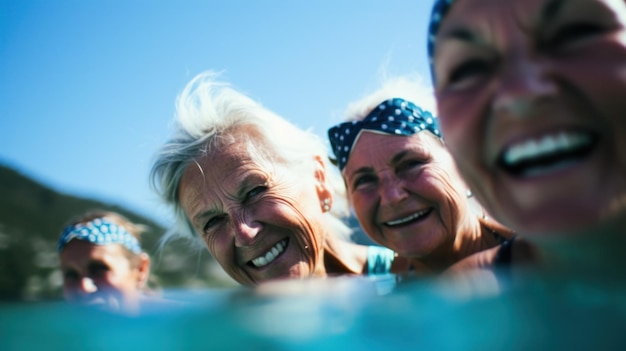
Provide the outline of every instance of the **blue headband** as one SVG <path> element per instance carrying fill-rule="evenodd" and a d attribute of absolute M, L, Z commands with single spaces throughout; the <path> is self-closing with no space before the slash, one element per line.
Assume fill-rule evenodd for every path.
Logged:
<path fill-rule="evenodd" d="M 60 252 L 68 243 L 74 239 L 78 239 L 90 242 L 97 245 L 121 244 L 133 253 L 138 254 L 142 252 L 139 242 L 136 238 L 122 227 L 108 220 L 101 218 L 97 218 L 89 222 L 72 225 L 65 228 L 58 242 L 58 251 Z"/>
<path fill-rule="evenodd" d="M 434 61 L 434 55 L 436 38 L 441 22 L 449 10 L 455 0 L 436 0 L 431 12 L 430 21 L 428 32 L 427 45 L 427 49 L 429 60 L 430 67 L 431 71 L 431 76 L 433 83 L 435 82 Z"/>
<path fill-rule="evenodd" d="M 427 130 L 433 133 L 433 134 L 441 139 L 441 135 L 438 123 L 438 119 L 429 112 L 420 108 L 413 103 L 400 98 L 394 98 L 385 101 L 372 110 L 362 121 L 352 121 L 339 124 L 329 129 L 328 134 L 332 149 L 338 164 L 339 169 L 343 170 L 347 162 L 352 149 L 362 130 L 367 130 L 381 132 L 386 134 L 410 136 L 423 130 Z"/>

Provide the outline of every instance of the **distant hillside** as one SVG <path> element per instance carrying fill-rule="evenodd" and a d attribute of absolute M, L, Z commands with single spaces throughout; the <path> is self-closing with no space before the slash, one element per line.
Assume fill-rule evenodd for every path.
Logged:
<path fill-rule="evenodd" d="M 151 255 L 153 276 L 158 284 L 163 288 L 180 287 L 201 287 L 234 285 L 231 279 L 226 276 L 205 249 L 198 250 L 191 247 L 189 243 L 182 241 L 169 242 L 162 251 L 157 252 L 158 242 L 165 230 L 155 222 L 118 206 L 59 193 L 31 179 L 8 167 L 0 165 L 0 300 L 28 300 L 57 299 L 61 297 L 61 274 L 58 268 L 58 258 L 55 246 L 60 232 L 67 221 L 89 210 L 100 209 L 115 211 L 125 216 L 134 222 L 146 225 L 149 229 L 142 237 L 142 246 Z"/>

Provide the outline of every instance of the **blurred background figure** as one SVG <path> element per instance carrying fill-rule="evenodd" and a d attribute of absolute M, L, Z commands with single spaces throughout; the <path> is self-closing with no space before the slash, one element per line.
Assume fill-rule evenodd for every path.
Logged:
<path fill-rule="evenodd" d="M 564 1 L 540 0 L 437 0 L 432 11 L 428 46 L 442 131 L 448 146 L 470 188 L 489 212 L 532 244 L 531 249 L 517 240 L 506 248 L 505 256 L 514 262 L 528 258 L 544 273 L 552 272 L 557 277 L 586 277 L 592 280 L 607 276 L 609 284 L 626 281 L 621 258 L 626 239 L 626 74 L 626 3 L 622 1 L 594 0 Z"/>
<path fill-rule="evenodd" d="M 380 89 L 360 100 L 350 104 L 345 114 L 345 121 L 329 129 L 328 134 L 333 152 L 347 188 L 348 198 L 363 229 L 374 241 L 397 252 L 403 262 L 394 264 L 394 268 L 415 271 L 419 273 L 439 273 L 461 260 L 477 252 L 497 246 L 512 237 L 512 231 L 489 218 L 463 181 L 441 135 L 437 117 L 415 103 L 432 97 L 432 92 L 426 90 L 419 81 L 408 76 L 388 79 Z"/>
<path fill-rule="evenodd" d="M 393 257 L 391 250 L 355 244 L 347 240 L 352 233 L 342 218 L 348 214 L 344 187 L 338 174 L 329 171 L 327 161 L 328 150 L 322 138 L 310 132 L 302 130 L 219 80 L 214 72 L 205 72 L 191 80 L 178 99 L 175 136 L 160 150 L 151 173 L 152 184 L 163 200 L 173 208 L 177 225 L 169 234 L 201 238 L 210 252 L 229 275 L 242 285 L 254 285 L 270 280 L 293 278 L 319 277 L 328 275 L 388 273 Z"/>
<path fill-rule="evenodd" d="M 66 226 L 58 242 L 58 248 L 63 278 L 63 292 L 66 300 L 72 303 L 98 306 L 108 310 L 134 314 L 140 311 L 141 304 L 148 291 L 147 286 L 150 273 L 150 258 L 142 249 L 139 242 L 139 236 L 143 230 L 143 226 L 132 223 L 117 213 L 102 211 L 93 211 L 83 215 Z"/>

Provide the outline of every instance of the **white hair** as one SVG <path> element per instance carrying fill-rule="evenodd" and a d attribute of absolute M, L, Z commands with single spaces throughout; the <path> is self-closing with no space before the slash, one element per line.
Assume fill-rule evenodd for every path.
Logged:
<path fill-rule="evenodd" d="M 162 243 L 175 236 L 181 236 L 189 238 L 199 238 L 181 206 L 178 195 L 181 178 L 188 165 L 194 162 L 196 158 L 214 150 L 219 146 L 220 140 L 231 138 L 234 131 L 244 126 L 251 127 L 261 135 L 261 141 L 269 150 L 271 160 L 286 163 L 293 172 L 305 172 L 314 166 L 315 157 L 319 156 L 325 164 L 328 182 L 333 198 L 333 204 L 330 215 L 326 216 L 328 229 L 332 232 L 346 238 L 352 233 L 342 219 L 349 214 L 345 191 L 340 175 L 332 171 L 326 161 L 328 153 L 327 147 L 323 140 L 312 132 L 299 128 L 285 119 L 275 114 L 247 96 L 231 88 L 229 84 L 217 80 L 218 74 L 209 70 L 196 76 L 187 85 L 178 97 L 176 107 L 175 131 L 172 139 L 163 146 L 157 156 L 150 173 L 151 186 L 166 204 L 173 208 L 175 224 L 166 234 Z"/>

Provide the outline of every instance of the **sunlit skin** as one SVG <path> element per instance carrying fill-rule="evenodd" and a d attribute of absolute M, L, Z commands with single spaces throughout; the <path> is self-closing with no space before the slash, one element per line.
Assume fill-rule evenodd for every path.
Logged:
<path fill-rule="evenodd" d="M 422 132 L 409 136 L 399 136 L 363 131 L 354 146 L 343 172 L 351 203 L 363 229 L 375 241 L 396 251 L 400 256 L 415 258 L 435 270 L 439 270 L 480 249 L 482 245 L 490 245 L 481 249 L 496 245 L 495 237 L 481 239 L 481 227 L 476 213 L 471 210 L 466 194 L 467 188 L 457 171 L 451 156 L 441 141 L 429 132 Z M 393 223 L 403 219 L 408 219 L 403 223 Z"/>
<path fill-rule="evenodd" d="M 196 230 L 202 237 L 208 249 L 229 275 L 242 284 L 251 285 L 274 279 L 301 278 L 312 276 L 322 276 L 326 273 L 323 261 L 323 247 L 325 238 L 329 235 L 322 225 L 322 213 L 321 200 L 329 195 L 324 182 L 324 170 L 320 162 L 315 170 L 311 170 L 310 178 L 296 177 L 297 173 L 280 163 L 262 159 L 261 153 L 249 150 L 259 150 L 258 145 L 250 144 L 242 137 L 234 137 L 237 141 L 219 148 L 220 152 L 207 154 L 198 158 L 186 168 L 179 186 L 179 197 L 181 205 Z M 286 247 L 275 259 L 265 266 L 257 267 L 251 260 L 263 256 L 280 242 L 286 243 Z"/>
<path fill-rule="evenodd" d="M 127 312 L 132 312 L 137 310 L 142 288 L 145 286 L 149 272 L 149 258 L 144 254 L 139 265 L 132 265 L 127 253 L 121 244 L 98 245 L 82 240 L 75 239 L 69 242 L 60 253 L 60 262 L 63 275 L 63 290 L 65 299 L 70 302 L 85 305 L 97 305 L 109 310 L 121 310 Z"/>
<path fill-rule="evenodd" d="M 441 127 L 446 142 L 468 184 L 485 207 L 501 222 L 526 235 L 554 234 L 572 232 L 592 226 L 608 214 L 623 210 L 626 197 L 626 34 L 626 3 L 622 0 L 522 0 L 512 1 L 490 0 L 457 0 L 443 21 L 437 36 L 435 56 L 435 83 Z M 512 155 L 512 147 L 556 140 L 564 135 L 570 135 L 569 142 L 578 138 L 585 141 L 565 155 L 561 153 L 540 165 L 533 158 L 516 174 L 502 164 L 504 155 Z"/>

